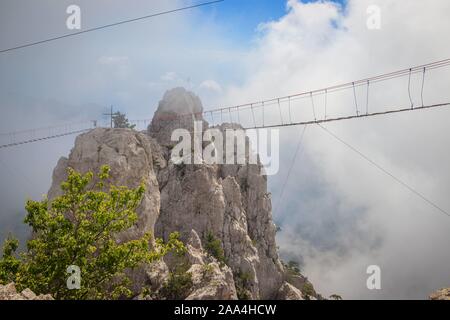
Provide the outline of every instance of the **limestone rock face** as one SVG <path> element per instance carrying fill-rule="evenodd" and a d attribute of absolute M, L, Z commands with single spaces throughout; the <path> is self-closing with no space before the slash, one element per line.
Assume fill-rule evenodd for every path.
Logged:
<path fill-rule="evenodd" d="M 68 158 L 61 158 L 53 172 L 53 182 L 48 194 L 50 200 L 61 193 L 60 184 L 67 178 L 67 168 L 70 167 L 80 172 L 85 173 L 89 171 L 98 172 L 102 165 L 109 165 L 111 169 L 111 182 L 116 185 L 121 185 L 135 188 L 139 186 L 142 181 L 145 183 L 146 191 L 143 199 L 137 211 L 139 218 L 136 226 L 122 236 L 127 239 L 132 239 L 142 235 L 146 232 L 154 232 L 154 226 L 159 215 L 160 197 L 159 188 L 153 164 L 161 165 L 152 149 L 156 145 L 147 135 L 128 129 L 115 129 L 97 128 L 77 137 L 75 144 Z"/>
<path fill-rule="evenodd" d="M 156 224 L 156 235 L 165 238 L 173 231 L 179 231 L 185 241 L 193 228 L 203 241 L 210 232 L 221 241 L 227 263 L 235 274 L 245 274 L 249 278 L 246 285 L 253 299 L 266 299 L 275 297 L 274 288 L 278 288 L 282 285 L 283 270 L 276 251 L 275 236 L 275 227 L 272 221 L 270 196 L 267 192 L 267 181 L 265 176 L 261 175 L 262 169 L 260 164 L 248 165 L 213 165 L 203 164 L 195 165 L 175 164 L 166 159 L 169 163 L 167 167 L 159 171 L 158 180 L 160 184 L 161 200 L 160 216 Z M 182 99 L 170 99 L 165 96 L 155 114 L 154 119 L 149 129 L 150 134 L 157 131 L 154 127 L 160 128 L 157 119 L 171 110 L 176 109 L 170 105 L 179 101 L 191 101 L 190 93 L 176 91 L 186 97 Z M 176 118 L 165 122 L 166 126 L 170 128 L 180 126 L 190 131 L 193 123 L 177 122 Z M 155 135 L 156 140 L 164 147 L 168 131 L 163 139 Z M 201 110 L 201 105 L 194 107 L 186 105 L 185 112 L 192 110 Z M 223 132 L 232 125 L 224 125 L 217 128 Z"/>
<path fill-rule="evenodd" d="M 191 131 L 193 130 L 193 124 L 194 120 L 203 121 L 202 115 L 203 109 L 200 99 L 194 94 L 185 90 L 184 88 L 175 88 L 166 92 L 161 100 L 150 125 L 148 129 L 149 135 L 158 140 L 158 143 L 163 146 L 171 146 L 177 143 L 171 140 L 171 135 L 174 129 L 185 128 Z M 204 128 L 208 125 L 204 122 Z"/>
<path fill-rule="evenodd" d="M 172 231 L 180 232 L 182 240 L 187 243 L 190 268 L 194 285 L 188 299 L 237 299 L 237 292 L 246 291 L 250 299 L 298 298 L 298 291 L 293 284 L 285 284 L 285 270 L 278 256 L 275 240 L 276 229 L 271 215 L 271 197 L 267 190 L 267 178 L 262 173 L 261 164 L 174 164 L 170 158 L 171 149 L 177 142 L 171 141 L 171 134 L 174 129 L 182 128 L 192 131 L 194 120 L 201 121 L 204 130 L 208 128 L 208 123 L 203 119 L 200 98 L 180 87 L 167 92 L 160 103 L 147 132 L 138 132 L 128 129 L 112 129 L 98 128 L 79 136 L 68 158 L 61 158 L 53 173 L 53 183 L 49 193 L 49 199 L 59 194 L 59 186 L 66 176 L 66 168 L 71 167 L 81 172 L 96 171 L 101 165 L 108 164 L 111 168 L 112 183 L 135 187 L 143 180 L 146 186 L 146 193 L 138 210 L 139 220 L 136 226 L 122 237 L 127 239 L 137 237 L 148 231 L 153 232 L 156 237 L 167 238 Z M 147 284 L 156 291 L 161 286 L 168 273 L 167 267 L 171 261 L 166 261 L 138 272 L 136 281 Z M 224 257 L 214 257 L 210 251 L 211 237 L 220 242 Z M 216 127 L 222 132 L 229 128 L 238 128 L 237 124 L 226 124 Z M 182 121 L 175 116 L 182 115 Z"/>
<path fill-rule="evenodd" d="M 193 290 L 186 299 L 189 300 L 233 300 L 237 299 L 236 289 L 231 268 L 226 265 L 222 265 L 213 257 L 207 255 L 201 245 L 201 241 L 196 232 L 193 229 L 187 245 L 188 253 L 188 257 L 191 267 L 188 271 L 192 276 L 193 286 Z"/>
<path fill-rule="evenodd" d="M 277 299 L 280 300 L 303 300 L 302 294 L 301 291 L 292 285 L 286 282 L 284 282 L 282 286 L 280 288 L 277 295 Z"/>
<path fill-rule="evenodd" d="M 443 288 L 433 293 L 429 296 L 430 300 L 450 300 L 450 288 Z"/>
<path fill-rule="evenodd" d="M 17 292 L 16 288 L 14 283 L 11 283 L 7 285 L 0 285 L 0 300 L 53 300 L 53 298 L 49 295 L 37 295 L 29 289 L 26 289 L 21 292 Z"/>
<path fill-rule="evenodd" d="M 228 267 L 221 267 L 216 263 L 212 263 L 208 264 L 195 264 L 188 270 L 192 275 L 194 290 L 185 300 L 228 300 L 237 299 L 236 291 L 233 280 L 233 275 L 231 269 Z"/>

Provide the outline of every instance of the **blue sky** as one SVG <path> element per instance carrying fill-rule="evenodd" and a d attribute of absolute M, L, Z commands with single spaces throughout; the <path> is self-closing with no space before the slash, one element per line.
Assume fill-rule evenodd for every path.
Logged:
<path fill-rule="evenodd" d="M 286 13 L 286 0 L 272 0 L 268 1 L 248 0 L 243 1 L 239 0 L 225 0 L 225 1 L 202 9 L 204 13 L 212 19 L 226 31 L 236 39 L 243 40 L 248 40 L 254 37 L 257 26 L 262 22 L 278 19 Z"/>
<path fill-rule="evenodd" d="M 213 20 L 218 25 L 222 28 L 224 32 L 230 35 L 234 40 L 242 42 L 246 46 L 250 45 L 256 34 L 256 29 L 260 23 L 276 20 L 284 16 L 287 11 L 286 0 L 226 0 L 222 2 L 201 8 L 206 17 Z M 333 1 L 344 5 L 348 0 L 334 0 Z M 315 2 L 319 0 L 303 0 L 304 3 Z"/>

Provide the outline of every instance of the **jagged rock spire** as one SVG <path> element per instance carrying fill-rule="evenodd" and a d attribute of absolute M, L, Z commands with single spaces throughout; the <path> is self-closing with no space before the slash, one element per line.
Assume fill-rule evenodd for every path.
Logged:
<path fill-rule="evenodd" d="M 193 93 L 181 87 L 178 87 L 173 89 L 166 91 L 155 112 L 151 123 L 148 128 L 149 134 L 158 141 L 158 143 L 164 146 L 174 145 L 176 143 L 169 140 L 174 129 L 182 128 L 192 131 L 195 120 L 204 122 L 204 128 L 207 128 L 208 124 L 203 118 L 203 107 L 200 98 Z"/>

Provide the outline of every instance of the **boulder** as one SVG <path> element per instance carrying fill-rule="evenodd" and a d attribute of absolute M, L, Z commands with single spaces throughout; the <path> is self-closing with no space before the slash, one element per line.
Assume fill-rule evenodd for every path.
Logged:
<path fill-rule="evenodd" d="M 429 298 L 431 300 L 450 300 L 450 288 L 444 288 L 439 290 L 438 290 L 430 295 Z"/>
<path fill-rule="evenodd" d="M 303 296 L 300 290 L 295 287 L 292 285 L 286 282 L 284 282 L 278 291 L 276 299 L 281 300 L 303 300 Z"/>
<path fill-rule="evenodd" d="M 37 295 L 32 291 L 29 288 L 25 289 L 21 292 L 17 292 L 16 288 L 14 283 L 10 283 L 6 285 L 0 285 L 0 300 L 53 300 L 52 296 L 47 294 L 48 295 Z"/>

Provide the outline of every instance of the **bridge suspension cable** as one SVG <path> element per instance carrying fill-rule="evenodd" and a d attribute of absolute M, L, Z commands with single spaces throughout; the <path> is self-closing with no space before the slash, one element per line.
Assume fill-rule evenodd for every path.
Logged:
<path fill-rule="evenodd" d="M 4 148 L 26 144 L 41 141 L 57 138 L 70 135 L 77 134 L 89 131 L 90 129 L 82 129 L 84 130 L 80 130 L 68 132 L 51 136 L 49 136 L 38 138 L 22 141 L 17 142 L 3 145 L 0 145 L 0 148 Z"/>
<path fill-rule="evenodd" d="M 169 115 L 159 120 L 170 121 L 185 118 L 190 121 L 193 115 L 197 119 L 199 115 L 211 122 L 213 126 L 224 122 L 223 113 L 228 113 L 231 120 L 231 114 L 236 112 L 238 122 L 244 129 L 276 127 L 311 124 L 349 119 L 360 117 L 366 117 L 415 110 L 420 110 L 448 106 L 450 102 L 450 98 L 446 101 L 426 105 L 424 101 L 425 74 L 430 75 L 430 71 L 450 66 L 450 58 L 400 70 L 327 87 L 263 100 L 258 100 L 238 105 L 210 109 L 197 114 L 179 114 Z M 411 106 L 405 108 L 400 106 L 381 111 L 377 109 L 375 103 L 370 103 L 369 98 L 375 94 L 369 94 L 374 84 L 403 77 L 408 79 L 407 95 Z M 343 115 L 333 116 L 330 111 L 330 95 L 343 90 L 350 90 L 354 106 L 354 111 Z M 302 111 L 301 120 L 295 117 L 293 104 L 296 100 L 309 98 L 312 114 L 312 119 L 305 119 L 306 109 Z M 414 104 L 411 87 L 412 83 L 412 76 L 422 73 L 420 92 L 420 103 Z M 316 99 L 319 95 L 324 97 L 324 116 L 318 114 L 319 105 Z M 361 88 L 365 88 L 365 109 L 361 98 L 357 98 L 357 89 L 361 90 Z M 273 117 L 269 117 L 269 111 L 278 108 L 279 117 L 272 113 Z M 288 106 L 287 114 L 283 115 L 281 106 Z"/>
<path fill-rule="evenodd" d="M 365 114 L 344 116 L 332 118 L 321 119 L 302 121 L 283 124 L 264 125 L 245 128 L 243 129 L 253 129 L 270 128 L 301 125 L 318 124 L 337 121 L 344 120 L 359 118 L 372 117 L 381 115 L 385 115 L 404 112 L 411 111 L 416 111 L 441 107 L 450 107 L 450 101 L 448 102 L 430 105 L 422 106 L 411 109 L 410 107 L 390 110 Z"/>
<path fill-rule="evenodd" d="M 97 126 L 97 121 L 93 120 L 94 121 L 83 121 L 66 124 L 44 127 L 11 132 L 7 133 L 0 133 L 0 140 L 2 144 L 0 144 L 0 149 L 47 140 L 86 132 Z"/>
<path fill-rule="evenodd" d="M 372 84 L 379 82 L 390 80 L 415 74 L 425 72 L 428 70 L 432 70 L 450 66 L 450 58 L 425 64 L 379 75 L 354 81 L 331 86 L 324 88 L 301 92 L 285 96 L 283 96 L 257 101 L 242 104 L 233 106 L 233 108 L 240 108 L 253 106 L 253 107 L 264 104 L 265 105 L 271 104 L 272 105 L 278 102 L 278 100 L 291 100 L 295 98 L 304 97 L 310 95 L 314 95 L 330 93 L 355 87 L 355 88 Z M 216 113 L 231 107 L 223 107 L 221 108 L 216 108 L 202 112 L 205 114 Z"/>
<path fill-rule="evenodd" d="M 322 130 L 342 144 L 365 160 L 370 164 L 388 176 L 407 189 L 415 195 L 436 209 L 440 212 L 450 218 L 450 213 L 438 205 L 420 192 L 416 189 L 411 186 L 401 179 L 399 178 L 376 162 L 374 161 L 355 147 L 350 144 L 338 136 L 333 132 L 327 128 L 320 124 L 318 125 Z"/>
<path fill-rule="evenodd" d="M 448 106 L 450 102 L 450 100 L 440 102 L 426 105 L 424 101 L 425 74 L 429 74 L 432 70 L 439 69 L 450 66 L 450 59 L 446 59 L 425 64 L 379 75 L 371 77 L 314 90 L 304 92 L 236 105 L 231 108 L 233 110 L 241 115 L 247 110 L 251 111 L 252 121 L 248 121 L 247 124 L 240 123 L 245 129 L 289 126 L 310 124 L 373 116 L 415 110 L 420 110 Z M 399 107 L 381 111 L 375 109 L 374 103 L 369 111 L 369 95 L 370 89 L 374 84 L 403 77 L 408 77 L 408 84 L 407 91 L 410 104 L 409 108 Z M 330 113 L 330 94 L 344 90 L 351 90 L 354 107 L 354 111 L 345 115 L 333 116 Z M 305 119 L 304 112 L 302 115 L 303 120 L 295 119 L 292 106 L 294 101 L 307 98 L 310 100 L 312 115 L 311 119 Z M 412 76 L 422 73 L 420 88 L 420 103 L 414 103 L 412 95 Z M 278 108 L 280 115 L 280 121 L 271 124 L 264 120 L 264 113 L 267 113 L 270 108 Z M 218 113 L 230 108 L 228 107 L 211 109 L 203 112 L 204 117 L 211 119 Z M 324 115 L 319 117 L 318 110 L 318 106 L 315 100 L 319 96 L 323 96 L 324 104 Z M 365 88 L 365 104 L 358 99 L 357 88 Z M 283 104 L 288 106 L 288 116 L 283 116 L 281 110 Z M 254 116 L 259 114 L 263 121 L 256 121 Z"/>

